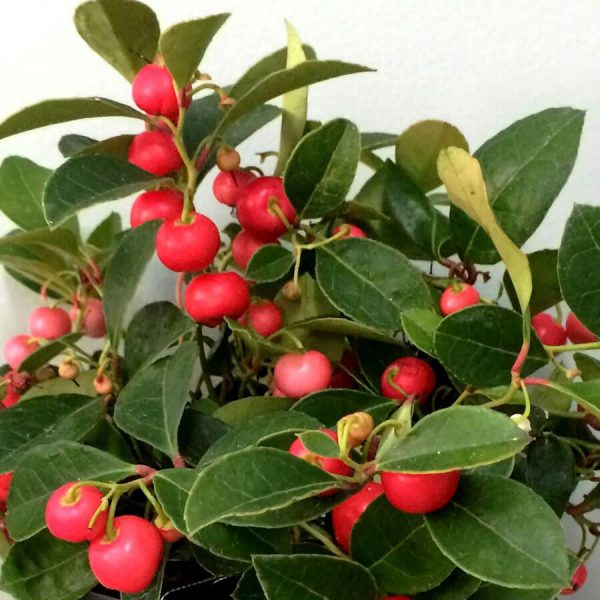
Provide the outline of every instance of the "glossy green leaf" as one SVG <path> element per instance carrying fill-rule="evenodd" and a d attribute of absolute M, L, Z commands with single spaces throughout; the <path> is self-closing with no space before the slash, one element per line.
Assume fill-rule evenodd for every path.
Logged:
<path fill-rule="evenodd" d="M 69 346 L 77 341 L 82 337 L 82 333 L 70 333 L 63 337 L 48 341 L 37 350 L 29 355 L 21 364 L 19 368 L 24 371 L 31 373 L 35 371 L 49 362 L 57 356 L 63 353 Z"/>
<path fill-rule="evenodd" d="M 428 289 L 421 275 L 403 255 L 391 248 L 373 240 L 354 238 L 334 242 L 317 250 L 317 280 L 322 290 L 331 302 L 344 313 L 357 321 L 373 326 L 392 331 L 399 329 L 401 313 L 412 308 L 429 308 L 432 302 Z"/>
<path fill-rule="evenodd" d="M 306 555 L 295 555 L 293 556 L 256 556 L 253 560 L 254 566 L 267 600 L 376 600 L 378 596 L 376 585 L 372 577 L 366 569 L 357 563 L 330 556 Z"/>
<path fill-rule="evenodd" d="M 563 393 L 574 400 L 589 412 L 600 419 L 600 381 L 596 380 L 585 381 L 570 383 L 558 383 L 550 382 L 549 386 L 558 392 Z"/>
<path fill-rule="evenodd" d="M 455 569 L 446 580 L 441 583 L 438 587 L 428 592 L 421 593 L 416 595 L 415 600 L 464 600 L 471 599 L 473 594 L 480 587 L 481 581 L 457 569 Z"/>
<path fill-rule="evenodd" d="M 138 371 L 121 392 L 115 410 L 114 419 L 118 427 L 138 439 L 148 443 L 170 457 L 174 457 L 179 454 L 177 438 L 178 429 L 185 406 L 190 401 L 190 387 L 192 375 L 197 359 L 197 349 L 195 343 L 187 342 L 180 346 L 175 354 L 168 359 L 150 365 Z"/>
<path fill-rule="evenodd" d="M 562 299 L 562 295 L 559 284 L 557 269 L 557 260 L 558 254 L 556 250 L 541 250 L 528 255 L 528 259 L 532 277 L 532 293 L 530 301 L 530 310 L 532 315 L 539 313 L 559 303 Z M 514 308 L 518 310 L 519 306 L 519 302 L 509 275 L 505 273 L 503 283 Z"/>
<path fill-rule="evenodd" d="M 581 373 L 581 377 L 583 381 L 588 381 L 596 379 L 600 379 L 600 361 L 593 357 L 577 351 L 573 357 L 576 363 L 577 368 Z"/>
<path fill-rule="evenodd" d="M 183 336 L 195 330 L 195 324 L 178 309 L 174 304 L 164 301 L 148 304 L 137 312 L 128 326 L 125 338 L 125 368 L 129 378 L 138 370 L 152 363 L 160 357 Z"/>
<path fill-rule="evenodd" d="M 7 525 L 14 540 L 19 541 L 29 538 L 45 527 L 45 506 L 51 494 L 59 487 L 67 482 L 76 480 L 117 481 L 135 475 L 135 466 L 127 463 L 105 452 L 73 442 L 61 441 L 50 444 L 37 446 L 28 452 L 20 462 L 11 483 L 10 492 L 10 510 L 7 515 Z"/>
<path fill-rule="evenodd" d="M 190 407 L 185 410 L 180 425 L 178 433 L 178 440 L 180 453 L 187 464 L 194 466 L 198 464 L 207 450 L 229 431 L 229 426 L 219 419 L 215 418 L 210 414 L 205 413 Z M 209 402 L 206 398 L 204 402 Z"/>
<path fill-rule="evenodd" d="M 93 381 L 95 377 L 95 371 L 82 371 L 76 381 L 64 380 L 58 377 L 36 384 L 24 393 L 21 398 L 24 400 L 41 396 L 53 396 L 65 394 L 73 394 L 89 396 L 97 396 L 93 386 Z"/>
<path fill-rule="evenodd" d="M 208 466 L 200 472 L 192 489 L 185 511 L 185 519 L 189 533 L 193 536 L 204 527 L 219 521 L 227 521 L 234 517 L 259 514 L 273 509 L 284 508 L 296 501 L 311 497 L 336 486 L 335 478 L 321 470 L 293 456 L 287 452 L 265 447 L 255 447 L 224 456 Z"/>
<path fill-rule="evenodd" d="M 535 590 L 527 591 L 519 589 L 512 589 L 500 586 L 489 584 L 483 584 L 479 589 L 469 600 L 555 600 L 559 592 L 558 588 L 542 590 Z"/>
<path fill-rule="evenodd" d="M 249 420 L 242 425 L 231 430 L 208 449 L 200 461 L 201 465 L 211 462 L 227 454 L 252 446 L 270 445 L 270 441 L 284 436 L 289 439 L 288 447 L 296 433 L 319 428 L 323 425 L 316 419 L 300 412 L 274 412 L 274 413 L 262 415 Z"/>
<path fill-rule="evenodd" d="M 340 449 L 338 445 L 330 436 L 323 432 L 319 431 L 306 431 L 297 435 L 306 449 L 317 456 L 332 458 L 337 458 L 340 453 Z"/>
<path fill-rule="evenodd" d="M 287 329 L 304 329 L 313 332 L 336 334 L 391 343 L 396 343 L 401 346 L 401 341 L 392 337 L 387 333 L 370 326 L 343 318 L 339 317 L 318 317 L 288 324 Z"/>
<path fill-rule="evenodd" d="M 0 139 L 42 127 L 82 119 L 104 117 L 125 117 L 145 120 L 145 115 L 129 106 L 109 99 L 98 97 L 91 97 L 87 98 L 64 98 L 48 100 L 30 106 L 12 115 L 0 124 Z"/>
<path fill-rule="evenodd" d="M 87 239 L 86 243 L 99 249 L 107 249 L 114 243 L 115 239 L 122 231 L 122 224 L 121 217 L 117 212 L 112 212 L 96 226 Z"/>
<path fill-rule="evenodd" d="M 116 340 L 124 323 L 126 310 L 135 293 L 149 260 L 154 255 L 156 233 L 160 225 L 160 221 L 152 221 L 130 230 L 125 233 L 105 270 L 104 287 L 104 310 L 108 332 L 112 340 Z"/>
<path fill-rule="evenodd" d="M 468 151 L 468 143 L 463 134 L 454 126 L 447 122 L 438 120 L 426 120 L 415 123 L 397 137 L 395 153 L 395 161 L 421 189 L 426 192 L 438 187 L 441 183 L 437 171 L 437 159 L 441 150 L 450 146 L 462 148 Z"/>
<path fill-rule="evenodd" d="M 251 258 L 246 270 L 246 275 L 249 279 L 258 283 L 277 281 L 286 275 L 294 264 L 294 256 L 289 250 L 277 244 L 268 244 L 261 247 Z"/>
<path fill-rule="evenodd" d="M 135 0 L 91 0 L 82 4 L 76 9 L 74 18 L 76 27 L 80 35 L 92 49 L 127 79 L 131 81 L 142 67 L 154 61 L 157 50 L 160 31 L 158 20 L 151 8 L 144 4 Z"/>
<path fill-rule="evenodd" d="M 481 165 L 486 183 L 489 200 L 500 226 L 517 246 L 521 246 L 539 226 L 570 174 L 577 154 L 585 113 L 571 108 L 551 108 L 517 121 L 486 142 L 475 154 Z M 498 253 L 484 231 L 454 206 L 451 210 L 452 231 L 462 257 L 477 263 L 492 264 L 499 260 Z"/>
<path fill-rule="evenodd" d="M 130 134 L 123 134 L 102 140 L 86 146 L 74 154 L 74 156 L 89 155 L 108 155 L 128 161 L 129 149 L 132 141 L 135 136 Z"/>
<path fill-rule="evenodd" d="M 46 228 L 42 228 L 29 231 L 16 231 L 0 239 L 0 252 L 4 252 L 8 247 L 17 246 L 38 252 L 44 250 L 43 258 L 49 266 L 57 266 L 65 264 L 59 260 L 64 257 L 71 258 L 77 258 L 79 254 L 78 240 L 76 235 L 71 231 L 67 229 L 63 229 L 50 231 Z M 47 255 L 50 252 L 59 257 Z"/>
<path fill-rule="evenodd" d="M 522 321 L 520 315 L 507 309 L 492 305 L 477 305 L 463 310 L 446 317 L 440 324 L 434 335 L 434 347 L 436 355 L 447 370 L 462 381 L 477 387 L 490 387 L 509 384 L 511 380 L 511 368 L 519 353 L 522 342 Z M 537 336 L 532 333 L 531 346 L 528 358 L 524 363 L 522 374 L 527 375 L 547 364 L 548 358 Z"/>
<path fill-rule="evenodd" d="M 75 134 L 68 134 L 61 137 L 58 144 L 59 151 L 60 151 L 64 158 L 69 158 L 77 154 L 82 150 L 98 143 L 98 140 L 83 135 Z"/>
<path fill-rule="evenodd" d="M 233 427 L 239 427 L 244 425 L 250 420 L 259 416 L 286 410 L 290 408 L 293 402 L 287 398 L 271 396 L 259 396 L 255 397 L 250 397 L 230 402 L 222 406 L 214 412 L 213 416 Z"/>
<path fill-rule="evenodd" d="M 545 435 L 534 440 L 528 447 L 524 460 L 519 462 L 520 468 L 515 469 L 514 478 L 528 486 L 545 500 L 559 517 L 563 514 L 570 498 L 578 482 L 577 479 L 575 458 L 572 450 L 569 445 L 553 435 Z"/>
<path fill-rule="evenodd" d="M 370 504 L 352 529 L 351 538 L 351 550 L 352 558 L 367 567 L 376 580 L 380 589 L 413 593 L 430 590 L 438 585 L 448 577 L 455 567 L 437 548 L 430 534 L 422 516 L 404 513 L 394 508 L 383 495 Z"/>
<path fill-rule="evenodd" d="M 200 64 L 209 45 L 215 35 L 228 18 L 229 14 L 219 14 L 200 19 L 179 23 L 171 27 L 161 34 L 159 43 L 160 51 L 166 65 L 172 74 L 175 81 L 180 89 L 184 88 L 189 82 Z"/>
<path fill-rule="evenodd" d="M 43 204 L 46 218 L 51 227 L 56 227 L 82 209 L 103 202 L 119 199 L 169 180 L 157 177 L 124 160 L 112 156 L 92 155 L 90 156 L 77 156 L 70 159 L 58 168 L 49 179 L 44 192 Z"/>
<path fill-rule="evenodd" d="M 8 409 L 0 411 L 0 472 L 6 472 L 15 468 L 25 453 L 35 446 L 61 440 L 79 441 L 94 429 L 103 417 L 103 405 L 99 398 L 73 394 L 64 394 L 56 396 L 40 396 L 17 404 Z"/>
<path fill-rule="evenodd" d="M 215 131 L 214 136 L 221 135 L 233 122 L 244 114 L 270 100 L 293 90 L 333 78 L 371 70 L 363 66 L 332 60 L 310 60 L 293 67 L 269 73 L 241 95 L 233 96 L 238 102 L 228 110 Z"/>
<path fill-rule="evenodd" d="M 387 448 L 386 452 L 377 458 L 379 471 L 416 472 L 441 472 L 457 469 L 471 468 L 504 460 L 521 451 L 529 442 L 529 436 L 515 425 L 507 416 L 489 409 L 475 406 L 457 406 L 434 412 L 420 420 L 406 436 Z"/>
<path fill-rule="evenodd" d="M 252 568 L 244 572 L 237 585 L 232 595 L 233 600 L 266 600 L 266 598 L 255 570 Z"/>
<path fill-rule="evenodd" d="M 331 212 L 344 202 L 354 179 L 359 160 L 360 148 L 360 135 L 356 125 L 344 119 L 336 119 L 323 125 L 305 136 L 296 147 L 287 164 L 284 176 L 284 187 L 289 198 L 302 218 L 314 218 L 321 217 Z"/>
<path fill-rule="evenodd" d="M 285 94 L 282 101 L 283 108 L 279 150 L 275 171 L 275 175 L 281 175 L 292 151 L 303 136 L 307 118 L 308 100 L 308 87 L 303 87 Z M 288 40 L 286 63 L 286 69 L 306 61 L 307 57 L 299 36 L 292 24 L 286 21 Z"/>
<path fill-rule="evenodd" d="M 74 544 L 56 539 L 48 531 L 42 531 L 32 538 L 12 546 L 7 559 L 3 564 L 0 579 L 0 590 L 6 591 L 16 600 L 40 600 L 44 599 L 61 600 L 72 600 L 83 597 L 95 586 L 97 582 L 90 569 L 88 562 L 88 544 Z"/>
<path fill-rule="evenodd" d="M 0 210 L 20 228 L 28 230 L 46 226 L 42 205 L 43 189 L 52 171 L 41 166 L 26 158 L 15 156 L 8 156 L 0 166 Z"/>
<path fill-rule="evenodd" d="M 443 510 L 426 516 L 426 521 L 435 540 L 442 552 L 464 571 L 483 580 L 503 586 L 524 589 L 539 589 L 565 586 L 569 580 L 568 560 L 560 522 L 548 505 L 530 489 L 519 483 L 505 478 L 483 475 L 463 476 L 457 493 L 449 505 Z"/>
<path fill-rule="evenodd" d="M 432 310 L 422 309 L 413 309 L 404 312 L 401 318 L 402 328 L 409 341 L 420 350 L 435 357 L 434 340 L 435 333 L 442 319 L 440 315 Z"/>
<path fill-rule="evenodd" d="M 327 427 L 334 427 L 338 420 L 347 415 L 359 411 L 363 411 L 372 415 L 375 421 L 379 422 L 384 420 L 397 406 L 396 402 L 367 392 L 355 390 L 347 390 L 329 389 L 316 392 L 306 396 L 293 405 L 292 410 L 307 414 L 315 418 Z"/>
<path fill-rule="evenodd" d="M 355 346 L 359 361 L 360 369 L 373 391 L 379 393 L 380 389 L 382 373 L 389 364 L 402 356 L 409 354 L 405 348 L 392 344 L 361 339 Z"/>
<path fill-rule="evenodd" d="M 322 332 L 294 325 L 313 318 L 336 317 L 340 314 L 323 293 L 316 281 L 307 272 L 299 278 L 301 294 L 300 300 L 287 300 L 280 291 L 275 297 L 275 301 L 281 309 L 283 314 L 283 324 L 285 328 L 294 328 L 294 334 L 303 344 L 306 349 L 313 349 L 321 351 L 332 361 L 337 361 L 341 359 L 345 346 L 345 340 L 344 335 L 332 332 Z M 281 342 L 286 339 L 282 336 Z"/>
<path fill-rule="evenodd" d="M 597 230 L 600 222 L 600 208 L 580 204 L 576 204 L 566 224 L 558 256 L 558 274 L 561 288 L 564 298 L 569 306 L 583 324 L 596 334 L 600 333 L 600 276 L 598 272 L 597 265 L 600 258 L 600 235 Z"/>
<path fill-rule="evenodd" d="M 374 150 L 395 145 L 398 138 L 398 134 L 393 134 L 381 132 L 365 132 L 361 134 L 361 146 L 363 149 Z"/>

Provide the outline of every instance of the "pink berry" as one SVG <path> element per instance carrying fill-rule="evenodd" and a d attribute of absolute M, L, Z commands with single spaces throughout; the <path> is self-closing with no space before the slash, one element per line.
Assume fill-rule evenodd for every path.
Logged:
<path fill-rule="evenodd" d="M 4 358 L 8 365 L 13 369 L 17 370 L 26 358 L 41 346 L 35 341 L 31 340 L 30 336 L 26 335 L 17 335 L 8 339 L 4 344 L 3 350 Z"/>
<path fill-rule="evenodd" d="M 325 355 L 315 349 L 299 354 L 285 354 L 278 359 L 274 370 L 274 374 L 276 387 L 288 397 L 293 398 L 299 398 L 316 391 L 327 388 L 331 381 L 332 371 L 331 364 Z"/>
<path fill-rule="evenodd" d="M 61 308 L 39 307 L 32 312 L 29 319 L 29 329 L 31 336 L 50 340 L 62 337 L 71 331 L 71 320 L 68 313 Z"/>

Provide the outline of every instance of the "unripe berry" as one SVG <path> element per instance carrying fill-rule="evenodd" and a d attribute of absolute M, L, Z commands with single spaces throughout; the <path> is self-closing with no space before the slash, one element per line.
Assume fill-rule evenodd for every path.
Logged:
<path fill-rule="evenodd" d="M 357 412 L 344 418 L 344 420 L 349 420 L 351 423 L 348 430 L 348 441 L 351 448 L 357 447 L 365 441 L 372 431 L 374 427 L 374 421 L 372 416 L 365 412 Z"/>
<path fill-rule="evenodd" d="M 286 300 L 295 301 L 301 298 L 302 292 L 300 287 L 295 281 L 291 280 L 284 284 L 281 290 L 281 294 Z"/>
<path fill-rule="evenodd" d="M 135 136 L 130 146 L 128 158 L 131 163 L 157 176 L 163 176 L 182 167 L 183 163 L 182 159 L 170 135 L 162 131 L 155 130 L 144 132 Z"/>
<path fill-rule="evenodd" d="M 105 375 L 98 375 L 94 380 L 93 384 L 95 390 L 98 395 L 105 396 L 109 394 L 113 391 L 113 382 L 111 378 Z"/>
<path fill-rule="evenodd" d="M 233 207 L 237 204 L 241 190 L 249 183 L 257 177 L 250 171 L 238 170 L 233 172 L 220 171 L 214 180 L 212 189 L 215 197 L 219 202 L 228 206 Z"/>
<path fill-rule="evenodd" d="M 70 361 L 63 361 L 59 366 L 58 371 L 59 377 L 66 380 L 72 380 L 76 379 L 79 375 L 80 371 L 78 366 L 74 363 Z"/>
<path fill-rule="evenodd" d="M 240 155 L 235 149 L 227 147 L 222 147 L 218 149 L 216 159 L 217 165 L 220 170 L 228 172 L 235 171 L 239 169 L 241 161 Z"/>

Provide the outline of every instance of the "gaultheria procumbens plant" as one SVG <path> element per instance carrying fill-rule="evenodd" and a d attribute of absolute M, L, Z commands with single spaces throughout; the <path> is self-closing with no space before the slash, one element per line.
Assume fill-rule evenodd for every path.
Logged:
<path fill-rule="evenodd" d="M 161 32 L 154 12 L 134 0 L 91 0 L 76 10 L 75 23 L 86 43 L 128 80 L 134 101 L 131 106 L 100 97 L 49 100 L 22 110 L 0 124 L 0 138 L 58 123 L 113 116 L 131 118 L 131 133 L 97 141 L 74 133 L 58 141 L 66 161 L 54 171 L 14 155 L 0 166 L 0 208 L 16 227 L 0 241 L 0 259 L 8 273 L 40 296 L 40 307 L 23 319 L 23 334 L 5 341 L 0 420 L 1 588 L 19 600 L 77 600 L 99 583 L 127 598 L 157 599 L 175 587 L 216 598 L 216 582 L 225 582 L 236 600 L 378 600 L 383 598 L 549 600 L 580 587 L 599 530 L 592 513 L 600 504 L 596 470 L 600 463 L 600 363 L 588 352 L 600 347 L 600 207 L 574 205 L 559 246 L 525 255 L 520 249 L 540 225 L 569 176 L 577 153 L 585 113 L 571 108 L 551 108 L 513 123 L 472 153 L 459 129 L 441 120 L 420 121 L 398 134 L 362 132 L 344 117 L 321 123 L 307 113 L 308 85 L 368 68 L 319 58 L 289 26 L 288 45 L 254 64 L 235 82 L 222 82 L 201 59 L 227 14 L 181 23 Z M 178 273 L 172 302 L 152 302 L 131 316 L 128 308 L 154 250 L 166 268 Z M 85 237 L 76 218 L 85 207 L 134 195 L 129 229 L 114 212 Z M 243 164 L 234 147 L 277 118 L 282 136 L 262 152 L 260 166 Z M 206 214 L 216 200 L 231 207 L 231 222 L 221 232 Z M 581 544 L 567 549 L 561 528 L 562 516 L 581 525 Z M 349 195 L 360 161 L 373 171 L 356 196 Z M 504 264 L 504 278 L 484 287 L 491 265 Z M 569 501 L 579 482 L 587 484 L 582 502 Z M 381 160 L 376 151 L 394 145 L 395 160 Z M 195 191 L 206 177 L 215 195 Z"/>

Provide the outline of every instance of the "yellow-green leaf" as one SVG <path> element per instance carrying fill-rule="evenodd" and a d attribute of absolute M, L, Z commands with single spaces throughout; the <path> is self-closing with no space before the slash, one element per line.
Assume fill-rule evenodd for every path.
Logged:
<path fill-rule="evenodd" d="M 279 154 L 275 174 L 281 174 L 293 149 L 301 138 L 306 124 L 308 96 L 308 86 L 287 92 L 283 98 L 283 108 Z M 286 21 L 288 37 L 288 43 L 286 67 L 289 68 L 306 61 L 306 55 L 301 40 L 292 24 Z"/>
<path fill-rule="evenodd" d="M 466 151 L 457 147 L 449 147 L 440 152 L 437 164 L 439 177 L 445 185 L 451 201 L 474 221 L 481 226 L 492 240 L 506 267 L 512 281 L 523 312 L 527 309 L 532 291 L 532 279 L 527 256 L 516 246 L 499 226 L 489 203 L 485 183 L 479 162 Z"/>

